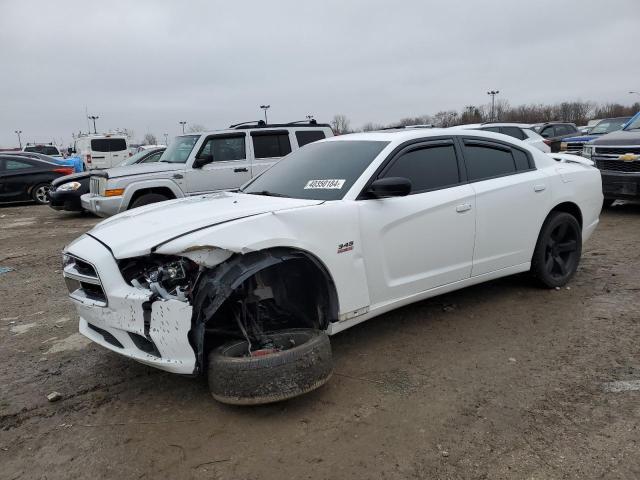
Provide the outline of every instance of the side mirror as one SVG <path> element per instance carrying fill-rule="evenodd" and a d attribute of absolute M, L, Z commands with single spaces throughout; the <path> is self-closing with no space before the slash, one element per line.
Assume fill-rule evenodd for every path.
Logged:
<path fill-rule="evenodd" d="M 213 161 L 213 156 L 210 154 L 206 154 L 195 159 L 192 167 L 195 168 L 201 168 L 207 164 L 212 163 Z"/>
<path fill-rule="evenodd" d="M 375 198 L 382 198 L 404 196 L 408 195 L 411 191 L 412 187 L 412 183 L 409 179 L 401 177 L 390 177 L 386 178 L 378 179 L 371 184 L 367 190 L 368 195 Z"/>
<path fill-rule="evenodd" d="M 581 134 L 586 135 L 589 133 L 590 129 L 586 128 L 581 130 Z"/>

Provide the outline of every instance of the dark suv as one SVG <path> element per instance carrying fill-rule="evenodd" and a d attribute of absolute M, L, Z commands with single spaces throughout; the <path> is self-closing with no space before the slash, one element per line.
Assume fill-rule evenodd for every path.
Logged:
<path fill-rule="evenodd" d="M 601 171 L 605 201 L 605 206 L 609 206 L 617 199 L 636 199 L 640 197 L 640 111 L 622 129 L 602 136 L 585 144 L 582 155 L 593 160 Z"/>
<path fill-rule="evenodd" d="M 545 139 L 544 142 L 551 148 L 551 152 L 559 152 L 562 139 L 565 137 L 575 136 L 579 131 L 574 123 L 551 122 L 547 122 L 534 125 L 533 129 Z"/>

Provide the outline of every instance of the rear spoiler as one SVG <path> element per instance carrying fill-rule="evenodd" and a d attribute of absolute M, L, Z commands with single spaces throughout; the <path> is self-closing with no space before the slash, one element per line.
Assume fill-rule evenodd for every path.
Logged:
<path fill-rule="evenodd" d="M 581 156 L 571 154 L 559 153 L 547 153 L 550 157 L 559 162 L 566 163 L 573 163 L 580 164 L 586 166 L 594 166 L 595 164 L 593 161 Z"/>

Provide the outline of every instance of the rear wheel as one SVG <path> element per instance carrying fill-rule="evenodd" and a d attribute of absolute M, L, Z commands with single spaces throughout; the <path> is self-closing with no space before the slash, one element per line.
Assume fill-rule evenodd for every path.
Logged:
<path fill-rule="evenodd" d="M 568 213 L 562 212 L 553 212 L 549 216 L 542 227 L 533 256 L 531 270 L 541 283 L 548 287 L 553 288 L 565 285 L 576 272 L 581 257 L 582 239 L 581 227 L 575 217 Z"/>
<path fill-rule="evenodd" d="M 48 193 L 51 187 L 51 184 L 37 184 L 32 190 L 31 194 L 32 198 L 36 203 L 41 204 L 48 204 L 49 202 Z"/>
<path fill-rule="evenodd" d="M 151 204 L 168 200 L 166 196 L 160 194 L 154 193 L 148 193 L 140 196 L 131 204 L 130 208 L 135 208 Z"/>
<path fill-rule="evenodd" d="M 260 343 L 251 345 L 245 340 L 238 340 L 223 345 L 213 350 L 208 356 L 208 382 L 212 396 L 221 403 L 240 405 L 255 405 L 276 402 L 295 397 L 318 388 L 328 381 L 332 373 L 332 354 L 328 336 L 320 330 L 298 328 L 263 334 Z"/>

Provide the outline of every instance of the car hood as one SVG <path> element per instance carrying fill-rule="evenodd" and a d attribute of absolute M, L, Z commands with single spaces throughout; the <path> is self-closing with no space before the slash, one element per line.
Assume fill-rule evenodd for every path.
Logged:
<path fill-rule="evenodd" d="M 144 163 L 125 166 L 115 167 L 106 170 L 106 175 L 110 178 L 114 178 L 126 176 L 149 174 L 153 173 L 174 171 L 177 170 L 184 170 L 186 164 L 180 163 L 158 162 L 153 162 L 151 163 Z"/>
<path fill-rule="evenodd" d="M 68 182 L 75 181 L 80 182 L 89 178 L 92 173 L 86 172 L 80 172 L 82 173 L 77 173 L 57 178 L 51 182 L 52 186 L 56 187 L 63 184 Z"/>
<path fill-rule="evenodd" d="M 115 258 L 120 259 L 149 254 L 159 245 L 196 231 L 224 223 L 256 215 L 288 209 L 317 205 L 323 201 L 273 197 L 225 192 L 219 192 L 157 203 L 123 212 L 96 225 L 88 234 L 101 242 L 110 249 Z"/>
<path fill-rule="evenodd" d="M 589 135 L 587 136 L 582 136 L 566 137 L 561 140 L 564 142 L 587 142 L 592 140 L 598 138 L 599 135 Z"/>
<path fill-rule="evenodd" d="M 603 146 L 610 145 L 622 146 L 625 145 L 633 145 L 635 146 L 640 145 L 640 130 L 635 130 L 629 131 L 619 130 L 599 137 L 591 142 L 591 144 Z"/>

